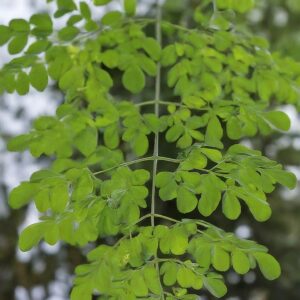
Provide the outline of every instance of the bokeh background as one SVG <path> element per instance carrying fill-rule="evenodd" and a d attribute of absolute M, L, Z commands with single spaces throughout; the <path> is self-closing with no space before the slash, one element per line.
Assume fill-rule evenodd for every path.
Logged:
<path fill-rule="evenodd" d="M 20 97 L 14 94 L 8 95 L 0 95 L 0 300 L 69 300 L 69 292 L 72 280 L 72 273 L 76 265 L 83 262 L 82 250 L 62 244 L 51 246 L 44 243 L 30 252 L 22 253 L 17 248 L 18 232 L 25 226 L 37 221 L 38 215 L 34 207 L 30 205 L 24 209 L 12 212 L 7 205 L 8 192 L 21 181 L 27 179 L 33 171 L 50 163 L 46 158 L 33 159 L 28 152 L 20 154 L 6 152 L 6 142 L 11 137 L 28 131 L 34 118 L 42 114 L 53 114 L 57 105 L 62 101 L 63 97 L 53 84 L 43 95 L 32 91 L 26 96 Z M 223 299 L 232 300 L 300 300 L 300 191 L 299 187 L 292 192 L 284 189 L 278 189 L 269 197 L 273 210 L 273 217 L 267 223 L 257 223 L 245 213 L 237 222 L 229 222 L 220 214 L 215 214 L 209 221 L 244 238 L 251 238 L 269 247 L 282 265 L 283 273 L 280 279 L 274 282 L 266 282 L 258 272 L 252 272 L 242 277 L 230 272 L 225 275 L 229 286 L 229 294 Z M 265 37 L 269 40 L 272 51 L 277 51 L 300 61 L 300 0 L 256 0 L 258 6 L 242 20 L 237 20 L 240 26 Z M 278 133 L 268 137 L 257 137 L 243 142 L 262 150 L 264 154 L 282 163 L 300 178 L 300 121 L 298 109 L 289 105 L 281 108 L 288 113 L 292 120 L 292 129 L 284 136 Z M 7 24 L 11 18 L 28 18 L 35 12 L 51 11 L 54 7 L 46 4 L 46 0 L 0 0 L 0 24 Z M 192 17 L 194 8 L 202 0 L 165 0 L 164 5 L 165 17 L 177 22 L 187 24 Z M 140 0 L 139 13 L 144 14 L 151 14 L 153 0 Z M 0 66 L 9 59 L 5 48 L 0 50 Z M 200 300 L 215 299 L 204 294 Z M 167 151 L 173 151 L 171 147 Z"/>

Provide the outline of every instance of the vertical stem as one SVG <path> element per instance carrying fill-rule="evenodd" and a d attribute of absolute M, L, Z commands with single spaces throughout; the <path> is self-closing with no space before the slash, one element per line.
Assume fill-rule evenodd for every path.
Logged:
<path fill-rule="evenodd" d="M 156 193 L 155 182 L 157 171 L 157 167 L 158 161 L 157 157 L 159 156 L 159 131 L 155 135 L 153 155 L 154 159 L 153 163 L 152 182 L 151 206 L 151 226 L 154 227 L 155 225 L 155 215 Z M 157 70 L 155 86 L 154 112 L 158 118 L 160 114 L 160 103 L 161 81 L 161 65 L 159 61 L 157 64 Z M 162 44 L 161 21 L 162 17 L 162 13 L 161 9 L 160 0 L 156 0 L 156 39 L 160 46 Z M 158 278 L 160 278 L 160 273 L 158 260 L 155 264 L 156 269 Z M 163 287 L 160 280 L 161 292 L 161 299 L 164 300 L 165 298 Z M 157 259 L 157 254 L 156 257 Z"/>
<path fill-rule="evenodd" d="M 158 158 L 157 160 L 157 158 L 159 154 L 159 132 L 155 133 L 154 147 L 153 156 L 154 156 L 152 178 L 153 178 L 152 182 L 152 186 L 151 209 L 151 226 L 155 226 L 155 202 L 156 198 L 155 179 L 157 171 Z M 160 100 L 161 78 L 161 66 L 159 61 L 157 64 L 157 70 L 155 88 L 154 110 L 157 117 L 159 117 L 160 112 L 159 111 Z M 159 0 L 156 0 L 156 38 L 157 42 L 161 45 L 162 41 L 161 34 L 161 14 L 162 14 L 160 5 Z"/>

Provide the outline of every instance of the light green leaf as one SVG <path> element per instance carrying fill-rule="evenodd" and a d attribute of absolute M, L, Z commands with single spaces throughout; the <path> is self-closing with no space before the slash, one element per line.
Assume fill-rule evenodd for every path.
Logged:
<path fill-rule="evenodd" d="M 250 267 L 250 263 L 247 254 L 244 252 L 238 249 L 237 249 L 232 252 L 232 262 L 233 268 L 237 273 L 242 275 L 246 274 L 249 271 Z"/>
<path fill-rule="evenodd" d="M 212 262 L 213 266 L 216 270 L 224 272 L 228 270 L 230 266 L 230 258 L 228 252 L 221 248 L 223 247 L 216 245 L 213 249 Z"/>
<path fill-rule="evenodd" d="M 37 191 L 39 185 L 37 184 L 26 182 L 22 182 L 19 186 L 15 188 L 10 192 L 9 199 L 9 205 L 14 209 L 18 209 L 25 205 L 30 201 Z"/>
<path fill-rule="evenodd" d="M 281 274 L 281 269 L 279 264 L 273 256 L 267 253 L 258 252 L 253 254 L 255 258 L 256 259 L 260 269 L 265 278 L 269 280 L 274 280 L 278 278 Z"/>
<path fill-rule="evenodd" d="M 139 133 L 135 138 L 133 142 L 133 149 L 136 155 L 138 156 L 142 156 L 147 153 L 149 147 L 149 143 L 148 139 L 146 135 L 142 133 Z"/>
<path fill-rule="evenodd" d="M 145 280 L 145 282 L 149 290 L 153 293 L 157 295 L 161 294 L 161 290 L 160 279 L 156 269 L 154 266 L 148 266 L 144 268 L 144 272 L 143 272 Z"/>
<path fill-rule="evenodd" d="M 293 189 L 296 187 L 297 183 L 297 177 L 293 173 L 278 169 L 270 169 L 266 172 L 278 182 L 283 185 L 289 188 L 289 189 Z"/>
<path fill-rule="evenodd" d="M 192 270 L 189 269 L 183 266 L 181 266 L 178 271 L 177 274 L 177 281 L 180 286 L 184 288 L 188 288 L 192 287 L 193 284 L 195 280 L 195 275 Z"/>
<path fill-rule="evenodd" d="M 288 131 L 290 129 L 291 123 L 290 119 L 289 119 L 288 115 L 283 112 L 279 111 L 272 111 L 264 114 L 265 117 L 267 121 L 268 121 L 274 126 L 279 129 L 284 131 Z"/>
<path fill-rule="evenodd" d="M 203 280 L 205 286 L 212 295 L 218 298 L 220 298 L 224 296 L 227 292 L 227 289 L 223 281 L 223 280 L 217 278 L 211 277 L 204 277 Z"/>
<path fill-rule="evenodd" d="M 65 209 L 69 199 L 69 195 L 68 186 L 64 183 L 56 185 L 50 191 L 50 201 L 51 207 L 53 211 L 59 213 L 59 212 L 63 212 Z"/>
<path fill-rule="evenodd" d="M 223 143 L 222 145 L 221 139 L 223 135 L 223 130 L 220 122 L 218 118 L 219 117 L 214 116 L 210 118 L 210 119 L 207 126 L 205 138 L 205 143 L 209 146 L 217 148 L 223 148 Z"/>
<path fill-rule="evenodd" d="M 180 228 L 176 228 L 172 230 L 170 234 L 170 244 L 169 244 L 171 252 L 176 255 L 183 255 L 186 251 L 188 247 L 188 237 L 186 233 Z"/>
<path fill-rule="evenodd" d="M 130 16 L 134 16 L 136 12 L 137 5 L 137 1 L 135 0 L 124 0 L 124 7 L 126 14 Z"/>
<path fill-rule="evenodd" d="M 103 16 L 101 20 L 102 24 L 109 26 L 113 26 L 116 25 L 122 21 L 123 17 L 123 15 L 118 11 L 110 11 Z"/>
<path fill-rule="evenodd" d="M 221 199 L 221 193 L 222 191 L 225 187 L 224 183 L 216 176 L 213 174 L 208 174 L 203 177 L 201 187 L 202 193 L 201 198 L 200 198 L 198 207 L 199 211 L 202 215 L 207 216 L 211 215 L 216 209 L 218 206 Z"/>
<path fill-rule="evenodd" d="M 92 178 L 90 174 L 87 170 L 85 170 L 79 178 L 74 187 L 74 190 L 72 194 L 72 199 L 76 200 L 74 201 L 79 201 L 84 199 L 93 191 L 94 187 L 94 183 Z"/>
<path fill-rule="evenodd" d="M 19 248 L 24 252 L 28 251 L 32 248 L 37 245 L 42 238 L 44 233 L 44 228 L 43 223 L 35 223 L 25 228 L 21 233 L 19 239 Z"/>
<path fill-rule="evenodd" d="M 217 163 L 221 161 L 222 159 L 222 154 L 219 150 L 215 149 L 205 148 L 201 148 L 201 152 L 205 155 L 212 161 Z"/>
<path fill-rule="evenodd" d="M 157 61 L 158 60 L 160 59 L 161 52 L 161 48 L 158 42 L 153 38 L 147 38 L 143 40 L 143 47 L 146 52 L 152 59 Z"/>
<path fill-rule="evenodd" d="M 37 193 L 34 197 L 34 201 L 37 209 L 38 209 L 39 212 L 46 212 L 50 207 L 50 194 L 48 189 L 44 188 L 37 192 Z"/>
<path fill-rule="evenodd" d="M 177 191 L 177 207 L 180 213 L 188 213 L 194 210 L 196 207 L 198 203 L 198 201 L 195 195 L 185 187 L 184 186 L 180 186 Z"/>
<path fill-rule="evenodd" d="M 122 77 L 122 82 L 125 88 L 129 91 L 135 94 L 136 94 L 142 91 L 145 86 L 145 76 L 140 67 L 136 66 L 130 66 L 124 73 Z"/>
<path fill-rule="evenodd" d="M 239 201 L 235 195 L 230 191 L 228 191 L 224 194 L 222 202 L 222 210 L 224 214 L 227 218 L 231 220 L 235 220 L 240 216 L 241 212 L 241 205 Z"/>
<path fill-rule="evenodd" d="M 241 138 L 243 134 L 242 129 L 240 122 L 240 120 L 235 116 L 231 116 L 228 120 L 226 124 L 226 126 L 227 134 L 230 139 L 237 140 Z"/>
<path fill-rule="evenodd" d="M 144 297 L 148 296 L 148 288 L 143 277 L 138 271 L 134 271 L 130 282 L 131 288 L 134 292 L 137 297 Z"/>
<path fill-rule="evenodd" d="M 83 155 L 88 156 L 95 151 L 98 144 L 98 132 L 96 128 L 92 127 L 87 127 L 77 135 L 74 139 L 74 144 L 76 147 Z"/>
<path fill-rule="evenodd" d="M 163 264 L 161 268 L 160 273 L 163 274 L 163 283 L 167 286 L 171 286 L 175 284 L 177 279 L 177 266 L 175 263 L 169 262 L 167 262 Z"/>

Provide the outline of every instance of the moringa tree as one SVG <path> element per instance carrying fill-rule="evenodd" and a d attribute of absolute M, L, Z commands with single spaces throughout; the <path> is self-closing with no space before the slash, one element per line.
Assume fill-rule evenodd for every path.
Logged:
<path fill-rule="evenodd" d="M 18 56 L 3 66 L 0 72 L 0 90 L 21 95 L 28 94 L 30 87 L 42 92 L 48 87 L 50 78 L 64 94 L 64 101 L 57 109 L 56 116 L 43 116 L 36 119 L 30 132 L 12 139 L 8 145 L 10 151 L 22 151 L 28 148 L 34 157 L 45 155 L 53 158 L 50 168 L 36 171 L 27 182 L 23 182 L 11 192 L 9 202 L 12 208 L 18 209 L 33 200 L 41 215 L 40 222 L 29 226 L 21 233 L 19 242 L 20 250 L 27 251 L 43 240 L 52 245 L 59 241 L 80 247 L 88 246 L 87 263 L 77 267 L 71 300 L 91 299 L 93 294 L 102 299 L 198 299 L 205 287 L 214 297 L 223 297 L 227 290 L 222 274 L 232 267 L 237 274 L 244 274 L 258 266 L 265 277 L 270 280 L 280 277 L 280 267 L 267 248 L 252 241 L 241 239 L 207 222 L 205 218 L 213 214 L 220 205 L 224 215 L 231 220 L 237 219 L 246 206 L 257 221 L 262 222 L 270 218 L 271 210 L 266 195 L 273 191 L 277 183 L 294 189 L 297 178 L 291 173 L 283 170 L 281 165 L 261 155 L 259 151 L 247 147 L 236 141 L 259 134 L 267 135 L 276 130 L 287 131 L 291 125 L 288 116 L 275 107 L 285 103 L 297 104 L 300 68 L 294 61 L 269 53 L 267 40 L 253 35 L 234 24 L 234 15 L 242 15 L 254 7 L 254 0 L 201 0 L 195 10 L 193 23 L 188 25 L 168 22 L 164 17 L 161 4 L 157 1 L 151 18 L 136 13 L 137 0 L 124 0 L 122 10 L 115 10 L 112 0 L 81 1 L 78 5 L 72 0 L 47 1 L 56 3 L 57 8 L 53 17 L 47 14 L 35 14 L 29 20 L 14 19 L 6 26 L 0 25 L 0 45 L 8 44 L 9 54 Z M 177 220 L 162 208 L 170 201 L 183 217 Z M 62 17 L 67 23 L 57 31 L 53 29 L 53 20 Z M 165 151 L 167 142 L 177 149 L 175 156 Z M 97 9 L 103 13 L 100 20 L 92 15 Z M 191 213 L 196 210 L 199 218 L 191 218 Z"/>

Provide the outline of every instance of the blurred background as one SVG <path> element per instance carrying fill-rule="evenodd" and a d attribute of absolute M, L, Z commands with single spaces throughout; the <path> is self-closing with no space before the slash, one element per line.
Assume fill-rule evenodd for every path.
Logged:
<path fill-rule="evenodd" d="M 26 96 L 20 97 L 14 94 L 8 95 L 0 95 L 0 300 L 68 300 L 74 267 L 83 261 L 83 257 L 79 249 L 61 244 L 51 246 L 41 243 L 39 247 L 27 253 L 20 252 L 17 248 L 17 233 L 25 226 L 37 221 L 38 216 L 34 206 L 12 212 L 7 205 L 8 192 L 21 181 L 27 179 L 32 172 L 49 163 L 46 158 L 33 159 L 28 152 L 20 154 L 6 152 L 6 142 L 11 137 L 28 131 L 34 118 L 42 114 L 53 114 L 57 105 L 62 101 L 63 97 L 53 86 L 42 94 L 32 91 Z M 245 213 L 237 222 L 230 222 L 217 213 L 210 221 L 226 230 L 235 232 L 238 236 L 255 240 L 271 249 L 282 265 L 283 273 L 280 279 L 274 282 L 268 282 L 258 273 L 252 272 L 244 276 L 229 272 L 225 275 L 229 286 L 229 294 L 223 299 L 232 300 L 296 300 L 300 299 L 300 192 L 298 188 L 292 192 L 279 188 L 269 197 L 273 210 L 273 217 L 267 223 L 257 223 Z M 300 0 L 257 0 L 257 7 L 240 22 L 241 26 L 247 26 L 249 30 L 268 39 L 272 50 L 300 60 Z M 280 162 L 300 177 L 300 120 L 297 108 L 290 106 L 282 107 L 292 118 L 292 129 L 283 136 L 278 133 L 268 137 L 257 137 L 246 142 L 258 149 L 271 158 Z M 29 18 L 32 13 L 52 10 L 52 6 L 46 4 L 46 0 L 0 0 L 0 24 L 7 24 L 11 18 Z M 194 5 L 199 4 L 200 0 L 165 0 L 164 11 L 166 17 L 179 22 L 192 18 Z M 151 13 L 152 0 L 141 0 L 140 13 Z M 0 66 L 8 60 L 6 49 L 0 48 Z M 201 299 L 215 299 L 204 294 Z"/>

